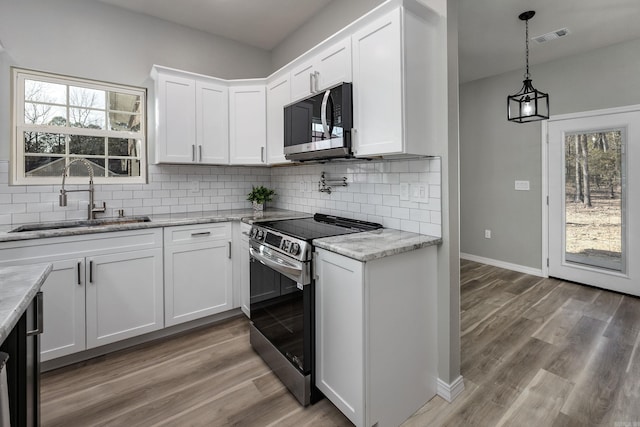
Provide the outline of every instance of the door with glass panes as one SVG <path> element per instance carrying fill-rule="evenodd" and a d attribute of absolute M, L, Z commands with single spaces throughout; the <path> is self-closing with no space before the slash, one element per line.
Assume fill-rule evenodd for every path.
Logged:
<path fill-rule="evenodd" d="M 548 208 L 549 228 L 548 232 L 549 276 L 640 296 L 640 152 L 640 106 L 634 107 L 552 118 L 548 123 Z"/>

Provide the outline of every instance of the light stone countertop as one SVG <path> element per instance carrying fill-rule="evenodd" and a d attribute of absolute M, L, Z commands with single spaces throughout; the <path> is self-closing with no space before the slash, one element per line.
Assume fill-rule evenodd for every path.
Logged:
<path fill-rule="evenodd" d="M 34 264 L 36 265 L 22 266 L 0 267 L 0 344 L 6 339 L 45 281 L 52 269 L 52 264 Z"/>
<path fill-rule="evenodd" d="M 442 243 L 442 239 L 437 237 L 392 229 L 387 229 L 382 229 L 359 233 L 316 239 L 313 242 L 316 247 L 322 248 L 348 257 L 360 261 L 365 262 L 406 252 L 422 248 L 428 246 L 437 245 Z"/>
<path fill-rule="evenodd" d="M 126 217 L 119 219 L 114 217 L 113 220 L 121 220 L 125 222 L 106 225 L 65 228 L 56 228 L 48 230 L 43 230 L 23 232 L 8 232 L 23 224 L 16 224 L 0 228 L 0 242 L 24 240 L 89 234 L 151 228 L 233 221 L 243 221 L 250 224 L 261 221 L 294 218 L 309 217 L 313 214 L 272 208 L 262 212 L 257 212 L 251 209 L 209 211 L 154 215 L 145 215 L 151 220 L 147 222 L 126 222 L 127 218 L 137 218 L 141 216 Z M 70 220 L 50 224 L 70 224 L 82 222 Z"/>

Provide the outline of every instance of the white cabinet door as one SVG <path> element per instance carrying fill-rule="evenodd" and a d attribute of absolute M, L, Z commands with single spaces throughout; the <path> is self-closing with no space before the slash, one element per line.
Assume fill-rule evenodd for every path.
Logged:
<path fill-rule="evenodd" d="M 264 84 L 254 86 L 233 86 L 229 88 L 230 122 L 230 164 L 259 165 L 266 164 L 266 93 Z"/>
<path fill-rule="evenodd" d="M 87 257 L 86 314 L 87 348 L 93 348 L 160 329 L 164 326 L 163 317 L 163 293 L 162 248 Z"/>
<path fill-rule="evenodd" d="M 351 39 L 347 37 L 322 51 L 309 60 L 293 68 L 291 72 L 291 100 L 294 101 L 306 97 L 342 82 L 351 82 L 352 76 Z"/>
<path fill-rule="evenodd" d="M 343 82 L 352 82 L 351 38 L 346 38 L 320 53 L 316 58 L 316 69 L 318 72 L 315 77 L 316 81 L 315 86 L 316 91 L 321 91 L 327 88 Z"/>
<path fill-rule="evenodd" d="M 267 142 L 268 164 L 280 164 L 289 162 L 284 156 L 284 106 L 288 104 L 291 100 L 290 75 L 288 74 L 267 84 Z"/>
<path fill-rule="evenodd" d="M 187 78 L 164 74 L 159 74 L 156 83 L 157 108 L 156 127 L 157 131 L 156 138 L 157 142 L 156 149 L 156 163 L 193 163 L 196 158 L 196 110 L 195 105 L 196 89 L 194 80 Z"/>
<path fill-rule="evenodd" d="M 44 312 L 44 331 L 41 338 L 41 360 L 45 361 L 77 352 L 85 349 L 85 267 L 84 258 L 52 261 L 53 269 L 42 287 L 45 307 Z"/>
<path fill-rule="evenodd" d="M 165 249 L 165 325 L 170 326 L 229 310 L 233 307 L 233 297 L 230 248 L 230 240 L 221 240 L 190 244 L 172 246 Z"/>
<path fill-rule="evenodd" d="M 293 101 L 301 99 L 309 96 L 315 92 L 314 83 L 314 78 L 316 69 L 314 64 L 315 58 L 293 68 L 291 72 L 291 100 Z"/>
<path fill-rule="evenodd" d="M 227 164 L 229 160 L 228 104 L 228 89 L 225 85 L 202 81 L 196 81 L 196 112 L 197 162 L 207 164 Z"/>
<path fill-rule="evenodd" d="M 403 123 L 401 25 L 400 19 L 401 9 L 398 9 L 358 31 L 352 36 L 353 52 L 353 102 L 354 124 L 356 131 L 353 135 L 354 153 L 358 156 L 385 154 L 397 154 L 403 152 Z"/>
<path fill-rule="evenodd" d="M 357 426 L 364 425 L 365 380 L 364 375 L 364 313 L 363 264 L 359 262 L 321 249 L 317 249 L 316 265 L 316 385 L 340 410 Z"/>

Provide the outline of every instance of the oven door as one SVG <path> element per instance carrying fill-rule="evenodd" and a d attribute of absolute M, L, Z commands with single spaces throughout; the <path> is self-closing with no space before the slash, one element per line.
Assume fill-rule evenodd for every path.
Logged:
<path fill-rule="evenodd" d="M 309 263 L 286 258 L 255 242 L 250 242 L 250 300 L 251 320 L 255 328 L 300 372 L 305 375 L 310 374 L 312 369 L 312 340 L 313 298 L 312 285 L 309 279 Z"/>

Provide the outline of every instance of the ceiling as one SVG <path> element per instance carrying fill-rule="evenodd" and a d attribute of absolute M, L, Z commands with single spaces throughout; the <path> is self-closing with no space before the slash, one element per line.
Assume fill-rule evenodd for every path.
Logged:
<path fill-rule="evenodd" d="M 269 51 L 278 45 L 290 34 L 330 2 L 332 0 L 99 0 L 106 3 L 169 21 L 231 39 Z"/>
<path fill-rule="evenodd" d="M 530 42 L 530 64 L 533 65 L 640 37 L 640 0 L 459 0 L 459 53 L 460 81 L 465 82 L 518 69 L 524 68 L 524 51 L 525 25 L 517 16 L 522 12 L 533 8 L 537 14 L 529 23 L 530 38 L 565 27 L 571 32 L 568 36 L 542 44 Z M 332 0 L 127 0 L 100 0 L 100 1 L 218 35 L 270 51 Z M 535 76 L 535 66 L 531 71 Z"/>

